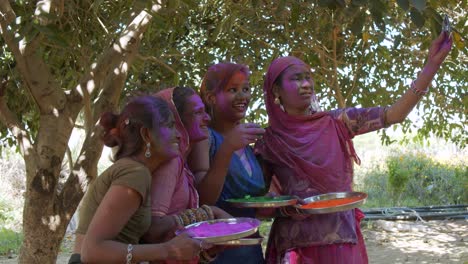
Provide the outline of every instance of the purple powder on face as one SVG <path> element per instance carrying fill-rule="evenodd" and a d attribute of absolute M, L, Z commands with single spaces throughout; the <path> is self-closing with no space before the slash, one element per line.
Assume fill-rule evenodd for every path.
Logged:
<path fill-rule="evenodd" d="M 207 237 L 224 236 L 247 231 L 256 227 L 252 223 L 246 222 L 237 223 L 231 222 L 232 223 L 226 222 L 218 222 L 216 223 L 203 223 L 199 225 L 188 228 L 186 231 L 190 233 L 194 237 Z"/>

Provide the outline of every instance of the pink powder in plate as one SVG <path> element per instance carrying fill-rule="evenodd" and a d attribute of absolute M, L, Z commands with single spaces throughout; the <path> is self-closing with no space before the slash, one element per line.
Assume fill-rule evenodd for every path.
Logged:
<path fill-rule="evenodd" d="M 229 235 L 246 231 L 256 227 L 252 223 L 246 222 L 237 223 L 231 222 L 232 223 L 226 222 L 217 222 L 215 223 L 203 223 L 199 225 L 188 228 L 186 231 L 190 233 L 194 237 L 209 237 L 222 236 Z"/>

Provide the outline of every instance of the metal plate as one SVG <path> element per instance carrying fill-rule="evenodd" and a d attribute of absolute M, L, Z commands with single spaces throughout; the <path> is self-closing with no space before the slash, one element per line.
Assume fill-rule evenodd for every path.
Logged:
<path fill-rule="evenodd" d="M 296 209 L 301 213 L 308 214 L 321 214 L 337 212 L 344 211 L 356 208 L 365 202 L 368 195 L 362 192 L 338 192 L 334 193 L 330 193 L 309 197 L 303 200 L 304 202 L 309 203 L 317 201 L 321 201 L 328 200 L 343 198 L 359 198 L 355 201 L 350 203 L 331 207 L 316 208 L 312 208 L 306 209 L 300 207 L 303 205 L 295 205 Z"/>
<path fill-rule="evenodd" d="M 237 240 L 251 235 L 257 232 L 259 226 L 261 222 L 257 219 L 244 217 L 240 217 L 238 218 L 218 219 L 194 223 L 185 227 L 184 230 L 178 231 L 175 233 L 178 235 L 182 233 L 190 233 L 191 229 L 194 230 L 198 227 L 203 225 L 208 226 L 212 224 L 223 223 L 232 224 L 249 223 L 251 226 L 251 228 L 247 228 L 244 230 L 238 232 L 218 235 L 208 237 L 204 236 L 191 235 L 193 238 L 205 241 L 211 243 L 216 243 L 229 241 L 233 240 Z"/>
<path fill-rule="evenodd" d="M 255 197 L 236 199 L 229 199 L 224 201 L 231 203 L 234 206 L 244 208 L 264 208 L 271 207 L 269 208 L 281 207 L 285 206 L 294 205 L 297 203 L 297 199 L 295 197 L 289 196 L 285 196 L 267 197 L 271 199 L 263 201 L 261 200 L 264 199 L 268 199 L 264 196 L 258 196 L 260 197 Z M 246 201 L 246 199 L 250 199 L 253 201 Z M 259 200 L 254 200 L 257 199 Z"/>
<path fill-rule="evenodd" d="M 243 238 L 229 241 L 221 242 L 214 243 L 214 245 L 234 246 L 241 246 L 258 245 L 262 243 L 263 239 L 262 237 L 258 238 Z"/>

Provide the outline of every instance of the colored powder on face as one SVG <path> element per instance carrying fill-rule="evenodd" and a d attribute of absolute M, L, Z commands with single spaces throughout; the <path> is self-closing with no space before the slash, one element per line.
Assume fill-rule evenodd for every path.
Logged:
<path fill-rule="evenodd" d="M 219 222 L 215 223 L 203 223 L 197 226 L 191 227 L 186 230 L 194 237 L 209 237 L 222 236 L 229 235 L 246 231 L 256 227 L 252 223 L 246 222 L 238 223 Z"/>
<path fill-rule="evenodd" d="M 339 198 L 327 200 L 322 200 L 316 201 L 300 206 L 301 209 L 311 209 L 326 208 L 339 206 L 349 204 L 360 200 L 363 198 L 357 197 L 349 197 L 345 198 Z"/>
<path fill-rule="evenodd" d="M 233 202 L 276 202 L 290 200 L 293 198 L 289 196 L 288 196 L 266 197 L 268 196 L 260 196 L 258 197 L 248 197 L 236 199 L 231 199 L 228 201 Z"/>

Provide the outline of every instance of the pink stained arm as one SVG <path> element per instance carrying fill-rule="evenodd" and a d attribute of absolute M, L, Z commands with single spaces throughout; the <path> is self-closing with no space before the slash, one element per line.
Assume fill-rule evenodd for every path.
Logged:
<path fill-rule="evenodd" d="M 143 238 L 147 242 L 162 242 L 173 236 L 173 232 L 177 227 L 177 223 L 174 216 L 167 215 L 170 208 L 178 178 L 181 174 L 182 168 L 181 159 L 175 158 L 160 166 L 152 175 L 151 200 L 152 219 L 150 228 Z"/>
<path fill-rule="evenodd" d="M 415 81 L 415 89 L 419 91 L 425 91 L 430 84 L 436 73 L 450 51 L 452 46 L 452 38 L 443 32 L 432 42 L 430 49 L 429 48 L 428 60 L 422 71 Z M 405 94 L 394 103 L 388 110 L 386 114 L 386 118 L 387 124 L 393 124 L 402 122 L 421 99 L 421 95 L 418 95 L 409 90 Z"/>

